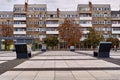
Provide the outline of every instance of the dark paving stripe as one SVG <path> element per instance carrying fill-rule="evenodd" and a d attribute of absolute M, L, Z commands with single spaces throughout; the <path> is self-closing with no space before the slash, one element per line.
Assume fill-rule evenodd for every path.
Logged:
<path fill-rule="evenodd" d="M 104 58 L 103 60 L 108 62 L 113 63 L 115 64 L 120 65 L 120 59 L 108 58 Z"/>
<path fill-rule="evenodd" d="M 7 71 L 12 69 L 14 67 L 20 64 L 26 60 L 27 59 L 15 59 L 13 60 L 12 60 L 5 62 L 1 64 L 0 65 L 0 74 L 1 74 Z"/>
<path fill-rule="evenodd" d="M 0 64 L 0 75 L 5 72 L 8 71 L 9 71 L 18 65 L 27 60 L 30 60 L 28 59 L 13 59 L 15 60 L 10 60 L 6 62 Z M 32 55 L 32 57 L 37 55 L 41 53 L 42 52 L 38 52 L 37 54 Z"/>
<path fill-rule="evenodd" d="M 91 68 L 86 68 L 82 67 L 84 68 L 15 68 L 11 70 L 14 71 L 75 71 L 88 70 L 120 70 L 120 67 L 111 67 L 113 68 L 107 67 L 98 68 L 100 67 L 96 68 L 98 67 L 93 68 L 95 67 Z"/>
<path fill-rule="evenodd" d="M 28 61 L 47 61 L 52 60 L 50 61 L 55 61 L 58 60 L 56 61 L 68 60 L 99 60 L 97 59 L 31 59 Z"/>

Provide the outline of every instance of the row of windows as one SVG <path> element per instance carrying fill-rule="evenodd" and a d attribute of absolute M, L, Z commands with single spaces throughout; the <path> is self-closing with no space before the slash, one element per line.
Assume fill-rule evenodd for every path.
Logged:
<path fill-rule="evenodd" d="M 93 21 L 92 24 L 111 24 L 111 21 Z"/>
<path fill-rule="evenodd" d="M 111 28 L 105 28 L 101 27 L 103 28 L 94 28 L 95 30 L 100 31 L 111 31 Z"/>
<path fill-rule="evenodd" d="M 112 24 L 120 24 L 120 21 L 112 21 Z"/>
<path fill-rule="evenodd" d="M 91 24 L 91 21 L 80 21 L 80 24 Z"/>
<path fill-rule="evenodd" d="M 92 14 L 92 17 L 111 17 L 111 14 Z"/>
<path fill-rule="evenodd" d="M 46 11 L 46 8 L 28 8 L 28 11 Z"/>
<path fill-rule="evenodd" d="M 91 14 L 81 14 L 78 16 L 83 17 L 91 17 Z"/>
<path fill-rule="evenodd" d="M 57 28 L 46 28 L 46 31 L 57 31 Z"/>
<path fill-rule="evenodd" d="M 40 28 L 27 28 L 27 31 L 40 31 Z"/>
<path fill-rule="evenodd" d="M 120 31 L 120 28 L 113 28 L 113 31 Z"/>
<path fill-rule="evenodd" d="M 118 17 L 120 18 L 120 14 L 112 14 L 112 18 L 113 17 L 119 18 Z"/>
<path fill-rule="evenodd" d="M 93 11 L 110 11 L 110 8 L 105 7 L 107 8 L 103 7 L 100 7 L 102 8 L 92 8 Z"/>
<path fill-rule="evenodd" d="M 14 21 L 14 24 L 26 24 L 26 22 L 24 21 Z"/>
<path fill-rule="evenodd" d="M 93 11 L 110 11 L 110 8 L 108 7 L 102 7 L 98 8 L 92 8 Z M 79 8 L 79 11 L 90 11 L 90 8 L 88 7 L 82 7 L 84 8 Z"/>
<path fill-rule="evenodd" d="M 0 14 L 0 18 L 12 18 L 13 16 L 14 15 L 4 14 Z"/>
<path fill-rule="evenodd" d="M 15 14 L 14 17 L 26 17 L 26 15 L 24 14 Z"/>
<path fill-rule="evenodd" d="M 111 35 L 115 38 L 120 38 L 120 35 L 116 34 Z"/>
<path fill-rule="evenodd" d="M 56 15 L 47 15 L 48 16 L 46 17 L 47 16 L 43 14 L 30 14 L 28 15 L 27 16 L 27 17 L 37 17 L 41 18 L 42 17 L 51 18 L 56 18 L 58 16 Z M 72 15 L 68 14 L 66 15 L 60 15 L 60 18 L 78 18 L 78 16 L 79 15 Z M 111 14 L 92 14 L 92 17 L 111 17 Z M 1 18 L 12 18 L 14 16 L 12 15 L 6 14 L 5 16 L 5 14 L 1 14 L 0 17 Z M 14 17 L 26 17 L 26 16 L 25 14 L 15 14 Z M 91 17 L 91 14 L 80 14 L 79 16 L 82 17 Z M 120 14 L 116 14 L 118 15 L 112 15 L 112 17 L 120 17 Z"/>
<path fill-rule="evenodd" d="M 29 17 L 37 17 L 41 18 L 42 17 L 46 17 L 46 15 L 44 14 L 30 14 L 26 16 Z"/>
<path fill-rule="evenodd" d="M 14 31 L 26 31 L 26 29 L 24 28 L 14 28 Z"/>
<path fill-rule="evenodd" d="M 28 11 L 46 11 L 46 8 L 28 8 Z M 25 11 L 25 8 L 14 8 L 14 11 L 20 11 L 18 12 L 22 11 Z"/>
<path fill-rule="evenodd" d="M 0 22 L 0 24 L 6 25 L 10 24 L 14 24 L 13 23 L 12 21 L 7 22 L 9 21 L 3 21 L 5 22 Z"/>

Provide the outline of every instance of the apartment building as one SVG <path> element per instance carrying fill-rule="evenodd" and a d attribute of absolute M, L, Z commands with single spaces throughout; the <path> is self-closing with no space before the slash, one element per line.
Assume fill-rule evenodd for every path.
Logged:
<path fill-rule="evenodd" d="M 14 27 L 13 25 L 14 29 L 14 36 L 17 37 L 25 37 L 25 36 L 29 37 L 33 37 L 35 40 L 35 42 L 39 43 L 40 41 L 40 35 L 44 35 L 46 34 L 41 33 L 43 34 L 40 34 L 41 29 L 43 29 L 45 27 L 44 22 L 45 24 L 46 9 L 47 9 L 45 4 L 32 4 L 28 5 L 26 2 L 25 5 L 14 5 L 14 11 L 13 9 L 14 17 Z"/>
<path fill-rule="evenodd" d="M 83 32 L 83 36 L 82 36 L 81 40 L 84 40 L 86 38 L 87 34 L 89 31 L 88 31 L 90 27 L 94 27 L 96 31 L 97 30 L 100 34 L 101 35 L 102 35 L 106 38 L 110 36 L 111 34 L 111 9 L 109 4 L 92 4 L 90 1 L 89 4 L 79 4 L 77 10 L 77 11 L 79 15 L 80 20 L 80 24 L 82 27 Z"/>
<path fill-rule="evenodd" d="M 111 12 L 111 16 L 112 28 L 112 35 L 114 38 L 118 38 L 120 41 L 120 11 L 113 11 Z"/>
<path fill-rule="evenodd" d="M 45 37 L 46 38 L 48 36 L 59 36 L 58 26 L 63 23 L 65 18 L 69 18 L 74 20 L 75 22 L 81 26 L 82 32 L 82 38 L 79 40 L 83 41 L 87 36 L 88 31 L 89 33 L 89 28 L 93 27 L 94 28 L 99 32 L 102 37 L 102 35 L 106 38 L 107 38 L 111 35 L 120 39 L 120 34 L 119 30 L 120 26 L 120 11 L 112 11 L 111 13 L 111 8 L 110 4 L 93 4 L 90 2 L 87 4 L 78 4 L 77 9 L 78 10 L 72 11 L 62 11 L 57 8 L 57 10 L 55 11 L 47 11 L 47 5 L 45 4 L 27 4 L 29 3 L 21 4 L 15 4 L 13 9 L 14 10 L 9 12 L 1 11 L 0 14 L 0 24 L 5 24 L 9 23 L 10 24 L 9 26 L 13 27 L 13 36 L 16 37 L 33 37 L 35 41 L 36 42 L 40 44 L 41 44 Z M 112 14 L 112 18 L 111 16 Z"/>
<path fill-rule="evenodd" d="M 4 36 L 8 37 L 6 36 L 10 37 L 8 36 L 12 37 L 14 35 L 12 34 L 13 32 L 12 28 L 13 30 L 13 12 L 11 11 L 0 11 L 0 37 L 6 37 Z M 3 31 L 3 27 L 5 31 L 5 27 L 9 27 L 7 28 L 11 29 L 11 31 L 10 35 L 5 34 L 7 35 L 5 35 Z M 6 30 L 7 30 L 7 29 L 6 28 Z"/>

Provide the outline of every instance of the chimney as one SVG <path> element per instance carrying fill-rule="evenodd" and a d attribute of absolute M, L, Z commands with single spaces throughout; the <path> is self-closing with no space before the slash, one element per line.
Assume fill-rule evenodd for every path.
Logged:
<path fill-rule="evenodd" d="M 92 11 L 92 2 L 89 2 L 90 11 Z"/>
<path fill-rule="evenodd" d="M 25 0 L 25 10 L 27 13 L 28 4 L 28 0 Z"/>
<path fill-rule="evenodd" d="M 60 12 L 59 8 L 57 8 L 57 18 L 59 18 Z"/>

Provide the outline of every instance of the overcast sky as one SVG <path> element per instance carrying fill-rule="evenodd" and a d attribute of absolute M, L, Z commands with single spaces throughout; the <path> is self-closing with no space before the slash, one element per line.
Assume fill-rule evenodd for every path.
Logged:
<path fill-rule="evenodd" d="M 112 11 L 113 10 L 120 10 L 120 0 L 28 0 L 30 1 L 27 3 L 32 4 L 47 4 L 47 10 L 49 10 L 53 11 L 54 10 L 55 12 L 56 8 L 60 8 L 59 9 L 64 11 L 68 11 L 73 10 L 71 11 L 77 10 L 77 5 L 80 4 L 88 4 L 89 1 L 90 1 L 94 4 L 111 4 Z M 24 4 L 25 0 L 0 0 L 0 11 L 9 11 L 7 10 L 12 11 L 14 3 L 15 4 Z"/>

